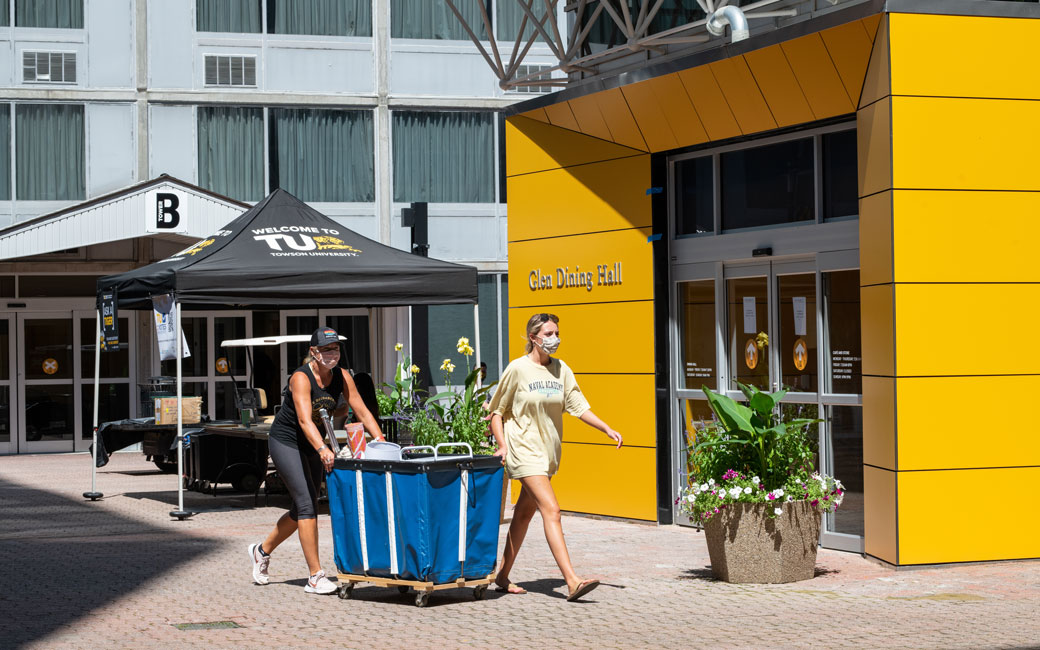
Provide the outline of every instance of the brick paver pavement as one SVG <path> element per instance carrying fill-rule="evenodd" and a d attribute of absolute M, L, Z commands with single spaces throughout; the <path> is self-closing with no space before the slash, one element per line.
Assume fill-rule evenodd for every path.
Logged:
<path fill-rule="evenodd" d="M 415 608 L 412 598 L 393 589 L 359 586 L 350 600 L 304 594 L 305 565 L 295 536 L 274 553 L 270 586 L 252 586 L 245 547 L 265 535 L 285 504 L 281 496 L 253 507 L 253 497 L 186 494 L 188 508 L 203 512 L 181 523 L 167 515 L 176 501 L 174 477 L 159 474 L 140 454 L 117 454 L 99 474 L 100 503 L 86 502 L 80 493 L 90 488 L 89 459 L 83 454 L 0 457 L 0 647 L 60 648 L 159 647 L 541 647 L 796 648 L 801 647 L 1040 648 L 1040 560 L 894 571 L 849 553 L 820 550 L 816 579 L 787 585 L 733 585 L 711 581 L 703 535 L 689 529 L 566 516 L 564 526 L 572 556 L 581 575 L 598 576 L 604 584 L 581 603 L 569 603 L 536 518 L 512 576 L 531 593 L 512 597 L 489 592 L 484 601 L 473 601 L 471 589 L 437 591 L 427 608 Z M 333 571 L 329 517 L 319 517 L 322 562 Z M 240 629 L 179 630 L 174 624 L 233 620 Z"/>

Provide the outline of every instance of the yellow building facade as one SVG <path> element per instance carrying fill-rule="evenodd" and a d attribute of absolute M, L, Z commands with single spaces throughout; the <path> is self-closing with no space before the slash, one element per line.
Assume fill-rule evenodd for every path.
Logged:
<path fill-rule="evenodd" d="M 828 517 L 823 543 L 903 565 L 1040 557 L 1040 518 L 1029 504 L 1040 478 L 1040 436 L 1028 417 L 1002 418 L 993 414 L 1028 411 L 1033 387 L 1040 383 L 1040 363 L 1031 344 L 1033 294 L 1040 277 L 1029 251 L 1040 197 L 1034 162 L 1040 144 L 1040 74 L 1032 63 L 1040 52 L 1040 11 L 1011 3 L 870 2 L 856 5 L 736 43 L 518 104 L 506 121 L 511 357 L 522 355 L 524 324 L 533 313 L 550 312 L 560 316 L 561 357 L 572 367 L 595 412 L 625 435 L 625 446 L 617 451 L 602 434 L 572 419 L 565 424 L 563 463 L 554 484 L 564 510 L 669 523 L 683 523 L 672 502 L 685 482 L 684 447 L 697 420 L 707 416 L 700 387 L 733 391 L 737 380 L 790 390 L 790 407 L 820 416 L 820 465 L 849 485 L 848 512 Z M 759 333 L 769 334 L 768 346 L 751 345 Z"/>

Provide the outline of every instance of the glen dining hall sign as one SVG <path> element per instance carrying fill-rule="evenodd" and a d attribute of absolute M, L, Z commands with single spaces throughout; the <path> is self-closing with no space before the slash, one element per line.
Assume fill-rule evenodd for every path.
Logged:
<path fill-rule="evenodd" d="M 622 285 L 622 261 L 610 263 L 595 265 L 594 270 L 587 267 L 583 270 L 580 265 L 576 265 L 573 270 L 569 267 L 556 267 L 553 272 L 545 273 L 540 268 L 532 269 L 528 275 L 528 283 L 530 290 L 534 291 L 550 289 L 583 288 L 591 292 L 594 286 L 603 287 L 610 287 Z"/>

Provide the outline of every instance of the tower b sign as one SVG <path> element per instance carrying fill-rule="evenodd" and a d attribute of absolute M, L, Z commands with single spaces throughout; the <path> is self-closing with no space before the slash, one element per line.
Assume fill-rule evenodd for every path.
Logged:
<path fill-rule="evenodd" d="M 145 195 L 145 207 L 146 231 L 153 233 L 182 233 L 187 232 L 187 227 L 185 210 L 188 206 L 187 196 L 168 186 L 149 191 Z"/>

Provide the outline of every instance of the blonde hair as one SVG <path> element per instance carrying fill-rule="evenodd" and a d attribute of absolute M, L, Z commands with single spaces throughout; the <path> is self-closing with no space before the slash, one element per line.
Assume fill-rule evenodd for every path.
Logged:
<path fill-rule="evenodd" d="M 556 315 L 548 313 L 540 313 L 532 316 L 529 320 L 526 327 L 527 334 L 525 348 L 525 353 L 530 353 L 534 347 L 530 337 L 537 334 L 544 324 L 551 321 L 558 324 L 559 320 Z"/>

